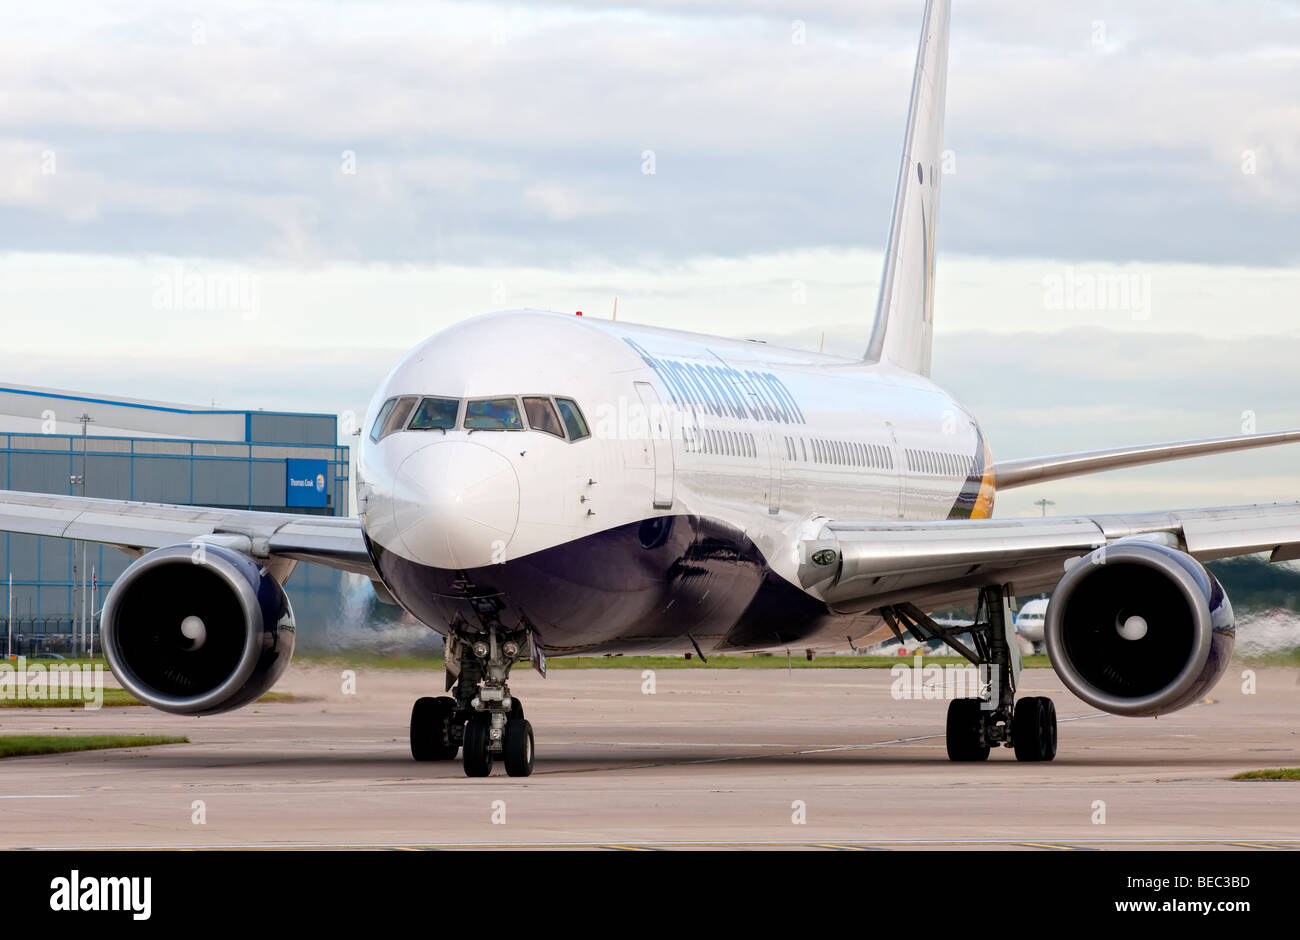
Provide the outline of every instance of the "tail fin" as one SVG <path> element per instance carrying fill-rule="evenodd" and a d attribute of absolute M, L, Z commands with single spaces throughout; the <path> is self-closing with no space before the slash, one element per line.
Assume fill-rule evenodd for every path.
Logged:
<path fill-rule="evenodd" d="M 950 0 L 928 0 L 913 83 L 903 154 L 873 331 L 864 361 L 885 361 L 921 375 L 929 375 L 931 358 L 936 231 L 942 173 L 941 165 L 949 40 Z"/>

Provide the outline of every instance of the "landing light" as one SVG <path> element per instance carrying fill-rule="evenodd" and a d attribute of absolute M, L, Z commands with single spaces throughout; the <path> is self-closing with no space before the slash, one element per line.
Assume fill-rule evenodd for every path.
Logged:
<path fill-rule="evenodd" d="M 812 562 L 817 565 L 826 566 L 836 563 L 837 553 L 831 549 L 823 549 L 814 553 L 811 557 Z"/>

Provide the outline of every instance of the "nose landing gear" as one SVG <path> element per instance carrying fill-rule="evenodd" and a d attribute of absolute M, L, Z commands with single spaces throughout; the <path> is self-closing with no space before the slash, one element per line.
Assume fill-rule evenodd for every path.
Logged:
<path fill-rule="evenodd" d="M 449 760 L 461 751 L 465 775 L 472 777 L 490 776 L 497 758 L 502 758 L 508 776 L 530 776 L 534 766 L 534 738 L 531 724 L 524 718 L 522 704 L 510 692 L 507 679 L 512 666 L 525 656 L 541 663 L 540 652 L 533 656 L 535 640 L 531 630 L 507 631 L 498 624 L 491 624 L 485 631 L 470 633 L 464 623 L 454 626 L 447 639 L 446 659 L 448 691 L 454 686 L 454 697 L 422 698 L 416 702 L 411 719 L 411 752 L 415 760 Z"/>

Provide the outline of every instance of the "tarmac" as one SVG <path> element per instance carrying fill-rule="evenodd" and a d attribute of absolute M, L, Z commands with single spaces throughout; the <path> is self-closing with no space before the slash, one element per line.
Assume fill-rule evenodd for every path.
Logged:
<path fill-rule="evenodd" d="M 1067 693 L 1051 670 L 1026 670 L 1019 694 L 1052 696 L 1060 719 L 1058 758 L 1051 763 L 1021 763 L 1005 748 L 977 765 L 948 762 L 943 739 L 945 699 L 896 697 L 898 679 L 884 669 L 659 669 L 650 679 L 640 669 L 552 670 L 548 679 L 518 668 L 511 683 L 535 729 L 537 758 L 533 776 L 510 779 L 499 761 L 491 778 L 466 779 L 459 762 L 415 763 L 409 756 L 407 724 L 411 705 L 418 696 L 442 694 L 442 672 L 358 667 L 352 692 L 343 666 L 294 665 L 275 690 L 295 697 L 212 717 L 186 719 L 142 707 L 0 709 L 0 734 L 164 734 L 188 736 L 188 744 L 3 759 L 0 763 L 0 848 L 310 847 L 351 848 L 818 848 L 856 850 L 937 848 L 1114 849 L 1153 847 L 1282 850 L 1300 848 L 1300 782 L 1230 781 L 1239 770 L 1300 766 L 1300 669 L 1260 669 L 1251 694 L 1236 662 L 1207 700 L 1159 720 L 1104 716 Z"/>

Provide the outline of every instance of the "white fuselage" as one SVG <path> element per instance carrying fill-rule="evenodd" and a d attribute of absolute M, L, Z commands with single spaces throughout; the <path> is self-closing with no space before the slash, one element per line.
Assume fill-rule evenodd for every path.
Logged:
<path fill-rule="evenodd" d="M 800 532 L 829 507 L 851 519 L 925 520 L 988 515 L 993 501 L 988 454 L 975 419 L 954 399 L 923 377 L 888 367 L 747 342 L 548 313 L 509 312 L 470 319 L 439 333 L 415 348 L 384 380 L 368 411 L 358 458 L 358 509 L 381 575 L 396 598 L 432 627 L 445 631 L 447 608 L 428 610 L 417 595 L 430 590 L 413 571 L 488 572 L 469 579 L 506 583 L 509 567 L 541 569 L 553 578 L 557 566 L 616 565 L 621 559 L 609 533 L 637 530 L 640 543 L 655 541 L 655 527 L 684 516 L 698 528 L 681 552 L 699 554 L 704 524 L 712 559 L 721 531 L 735 552 L 796 591 L 794 550 Z M 531 429 L 523 407 L 519 431 L 466 427 L 467 402 L 526 397 L 568 398 L 579 405 L 591 435 L 579 440 Z M 449 398 L 460 405 L 454 426 L 431 430 L 397 430 L 375 441 L 371 431 L 385 403 L 404 396 Z M 613 604 L 581 604 L 572 616 L 594 618 L 591 644 L 582 640 L 584 625 L 552 615 L 536 628 L 543 637 L 565 636 L 555 649 L 615 648 L 609 617 L 647 615 Z M 610 569 L 563 574 L 567 584 L 591 582 L 595 591 L 617 592 L 627 573 Z M 685 619 L 693 636 L 726 637 L 731 624 Z M 598 536 L 606 556 L 562 551 Z M 669 583 L 683 560 L 664 556 L 649 566 L 667 565 L 660 578 Z M 733 618 L 758 598 L 738 598 L 715 616 Z M 659 546 L 651 546 L 621 562 L 643 568 Z M 507 609 L 527 589 L 500 590 Z M 622 637 L 640 636 L 634 624 L 623 624 Z M 820 621 L 814 632 L 843 629 Z M 634 576 L 634 590 L 644 592 L 646 581 Z M 658 628 L 653 646 L 672 633 Z M 834 616 L 822 606 L 813 619 Z"/>

